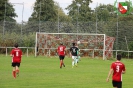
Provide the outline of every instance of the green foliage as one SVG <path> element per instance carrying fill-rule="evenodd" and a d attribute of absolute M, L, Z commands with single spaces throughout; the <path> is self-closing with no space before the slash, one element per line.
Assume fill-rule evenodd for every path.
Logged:
<path fill-rule="evenodd" d="M 35 33 L 28 33 L 30 34 L 26 35 L 22 38 L 23 40 L 23 47 L 26 47 L 24 46 L 29 47 L 34 47 L 35 45 Z"/>
<path fill-rule="evenodd" d="M 3 21 L 5 18 L 5 21 L 10 21 L 15 22 L 17 21 L 13 18 L 18 16 L 16 14 L 15 12 L 15 9 L 14 9 L 12 4 L 8 2 L 10 1 L 8 0 L 0 0 L 0 21 Z"/>
<path fill-rule="evenodd" d="M 9 32 L 5 33 L 4 38 L 1 34 L 0 39 L 0 46 L 3 47 L 14 47 L 14 44 L 17 43 L 19 44 L 19 47 L 34 47 L 35 45 L 35 33 L 30 33 L 27 35 L 21 35 L 18 33 L 14 33 L 16 32 L 8 33 Z M 6 50 L 1 48 L 0 51 L 0 53 L 5 53 L 6 51 Z M 25 54 L 26 50 L 26 49 L 23 49 Z"/>
<path fill-rule="evenodd" d="M 55 5 L 54 7 L 54 1 L 52 0 L 36 0 L 36 1 L 34 5 L 34 10 L 29 20 L 30 21 L 34 20 L 35 21 L 56 21 L 57 19 L 57 13 L 55 7 L 54 9 Z"/>
<path fill-rule="evenodd" d="M 72 19 L 72 21 L 78 21 L 76 20 L 81 21 L 82 21 L 86 22 L 91 20 L 92 19 L 91 8 L 89 6 L 92 1 L 90 0 L 73 0 L 71 5 L 70 5 L 66 8 L 69 12 L 68 13 L 69 15 Z"/>
<path fill-rule="evenodd" d="M 130 52 L 131 51 L 133 51 L 133 40 L 129 45 Z"/>
<path fill-rule="evenodd" d="M 55 2 L 52 0 L 36 0 L 35 4 L 34 5 L 34 10 L 30 18 L 29 19 L 28 24 L 25 25 L 25 29 L 23 30 L 27 31 L 31 31 L 28 29 L 33 29 L 33 28 L 36 30 L 30 30 L 34 32 L 40 32 L 43 28 L 43 32 L 47 32 L 45 31 L 49 30 L 49 32 L 57 32 L 50 29 L 52 29 L 57 28 L 58 30 L 57 25 L 58 24 L 60 23 L 58 22 L 67 22 L 71 20 L 70 17 L 65 14 L 62 9 L 57 2 Z M 51 23 L 51 25 L 46 25 L 47 23 Z"/>
<path fill-rule="evenodd" d="M 109 4 L 105 5 L 106 4 L 100 4 L 99 6 L 95 8 L 95 13 L 97 16 L 97 20 L 100 21 L 107 21 L 112 20 L 112 18 L 116 17 L 116 13 L 114 13 L 114 8 L 113 10 L 114 6 Z"/>
<path fill-rule="evenodd" d="M 68 22 L 72 19 L 67 15 L 65 14 L 63 10 L 59 5 L 59 4 L 55 2 L 54 7 L 54 8 L 56 11 L 57 15 L 57 19 L 55 20 L 58 20 L 60 22 Z"/>

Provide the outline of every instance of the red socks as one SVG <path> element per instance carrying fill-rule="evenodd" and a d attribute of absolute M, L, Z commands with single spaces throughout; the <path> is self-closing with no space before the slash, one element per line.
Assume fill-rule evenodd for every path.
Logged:
<path fill-rule="evenodd" d="M 16 71 L 13 71 L 12 74 L 15 79 L 16 77 Z"/>
<path fill-rule="evenodd" d="M 13 71 L 12 74 L 15 79 L 16 77 L 16 73 L 19 73 L 19 70 L 15 70 L 17 71 Z"/>

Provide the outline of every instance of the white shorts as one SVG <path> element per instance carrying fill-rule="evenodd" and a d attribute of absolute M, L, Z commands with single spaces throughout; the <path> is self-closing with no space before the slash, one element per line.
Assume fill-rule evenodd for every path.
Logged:
<path fill-rule="evenodd" d="M 73 61 L 75 59 L 77 59 L 77 56 L 72 56 Z"/>

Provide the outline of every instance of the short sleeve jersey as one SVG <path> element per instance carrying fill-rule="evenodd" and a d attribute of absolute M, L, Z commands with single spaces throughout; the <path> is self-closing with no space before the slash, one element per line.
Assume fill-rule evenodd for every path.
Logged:
<path fill-rule="evenodd" d="M 121 80 L 122 82 L 122 71 L 123 71 L 127 70 L 125 69 L 125 65 L 121 62 L 119 61 L 117 61 L 111 64 L 111 68 L 112 68 L 114 72 L 113 73 L 112 80 L 120 82 Z"/>
<path fill-rule="evenodd" d="M 60 45 L 57 50 L 58 54 L 59 55 L 63 55 L 64 56 L 65 55 L 65 51 L 66 47 L 64 45 Z"/>
<path fill-rule="evenodd" d="M 12 62 L 14 63 L 18 62 L 16 63 L 21 63 L 21 60 L 22 52 L 19 48 L 16 48 L 12 49 L 12 50 L 10 54 L 14 57 L 12 57 Z"/>
<path fill-rule="evenodd" d="M 79 49 L 76 47 L 74 46 L 70 48 L 70 53 L 71 51 L 72 56 L 77 56 L 78 52 Z"/>

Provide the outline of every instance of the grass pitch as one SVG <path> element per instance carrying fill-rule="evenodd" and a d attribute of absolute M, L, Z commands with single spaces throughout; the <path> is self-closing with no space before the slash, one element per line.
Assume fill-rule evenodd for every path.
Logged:
<path fill-rule="evenodd" d="M 66 66 L 61 69 L 59 67 L 60 63 L 58 57 L 50 57 L 52 58 L 40 56 L 38 57 L 28 56 L 30 57 L 23 56 L 22 61 L 20 68 L 20 76 L 15 79 L 14 80 L 12 76 L 11 57 L 9 56 L 2 56 L 1 54 L 0 59 L 0 88 L 112 88 L 111 78 L 110 77 L 110 82 L 106 82 L 106 78 L 108 74 L 109 68 L 110 70 L 110 65 L 114 60 L 108 60 L 102 61 L 104 60 L 98 59 L 82 58 L 79 62 L 77 67 L 72 68 L 71 63 L 71 58 L 66 57 L 64 61 Z M 131 59 L 123 59 L 122 62 L 125 63 L 127 72 L 123 76 L 123 88 L 132 88 L 133 72 L 133 60 Z"/>

